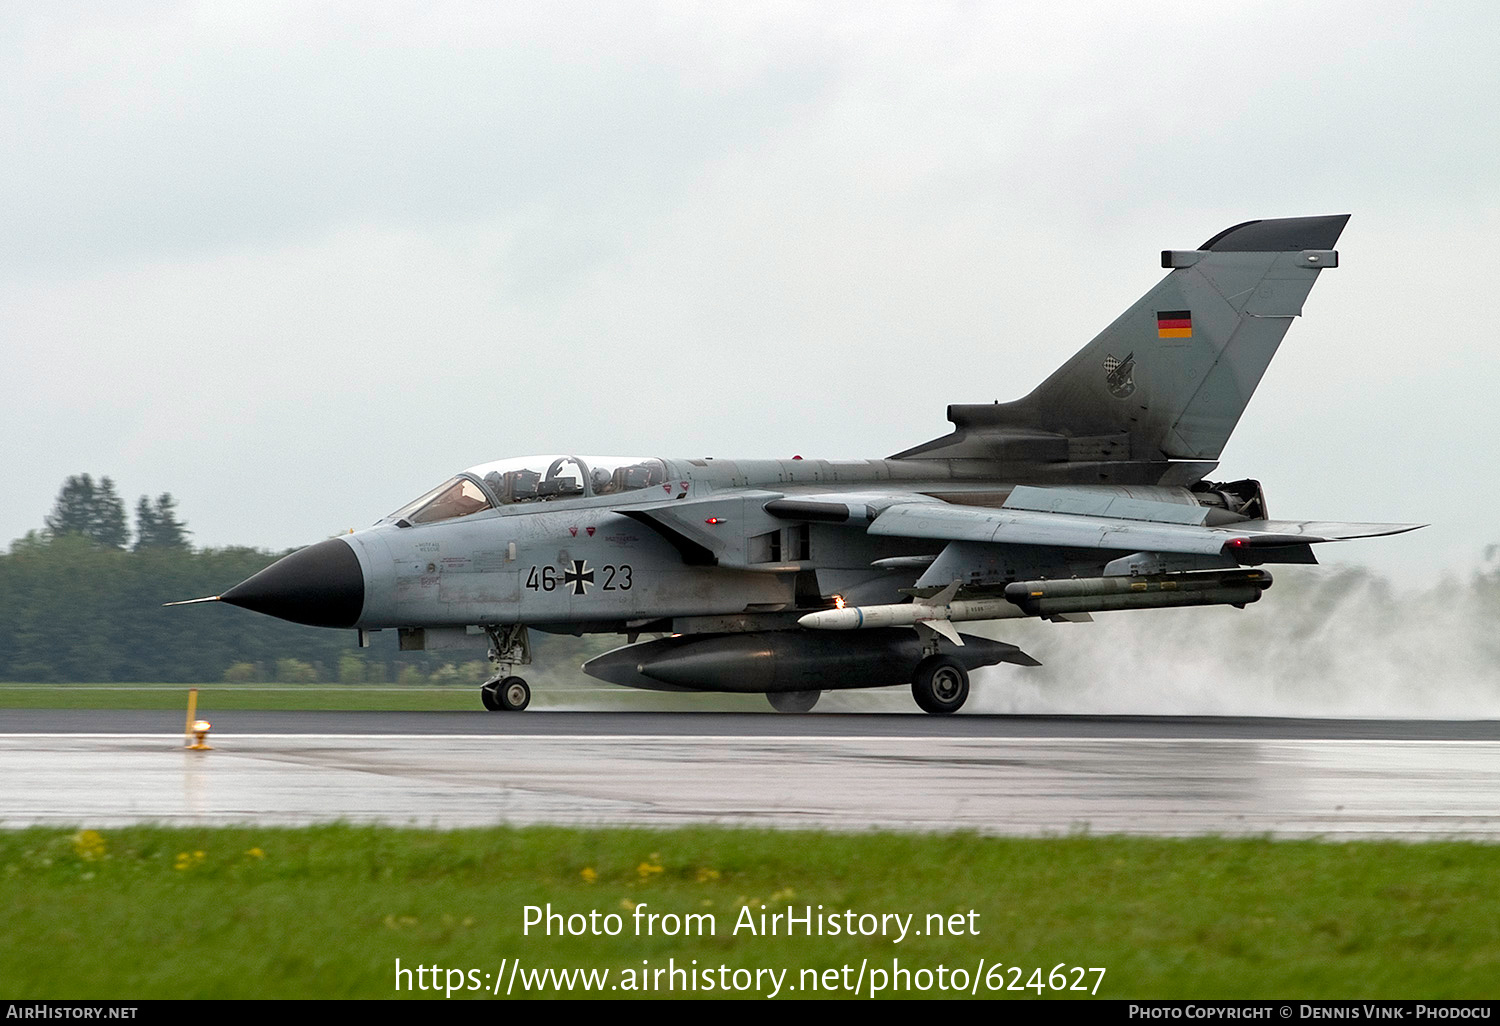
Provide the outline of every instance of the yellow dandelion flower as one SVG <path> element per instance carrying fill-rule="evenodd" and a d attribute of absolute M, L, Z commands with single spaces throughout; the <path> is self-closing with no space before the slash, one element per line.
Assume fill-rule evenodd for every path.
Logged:
<path fill-rule="evenodd" d="M 721 875 L 718 870 L 706 867 L 698 868 L 697 875 L 697 882 L 701 883 L 714 882 L 719 880 Z"/>
<path fill-rule="evenodd" d="M 265 855 L 264 851 L 258 847 L 252 847 L 245 852 L 246 856 L 257 859 L 263 859 Z"/>
<path fill-rule="evenodd" d="M 72 839 L 73 848 L 78 857 L 83 860 L 90 861 L 100 858 L 105 854 L 107 846 L 105 840 L 96 830 L 83 830 L 74 835 Z"/>
<path fill-rule="evenodd" d="M 580 871 L 581 878 L 586 882 L 591 884 L 597 881 L 598 875 L 596 871 L 591 867 L 586 867 Z"/>

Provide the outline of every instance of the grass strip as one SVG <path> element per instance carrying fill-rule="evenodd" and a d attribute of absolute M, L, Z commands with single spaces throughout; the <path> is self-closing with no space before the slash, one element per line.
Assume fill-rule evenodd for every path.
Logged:
<path fill-rule="evenodd" d="M 1063 996 L 1045 984 L 1054 966 L 1106 967 L 1099 998 L 1493 998 L 1500 975 L 1500 847 L 1469 843 L 1281 842 L 1252 839 L 1160 839 L 1077 836 L 1039 840 L 695 828 L 683 830 L 512 828 L 436 831 L 335 825 L 310 828 L 135 828 L 79 832 L 40 828 L 0 833 L 0 989 L 11 998 L 170 998 L 441 997 L 459 969 L 455 997 L 488 996 L 493 978 L 520 959 L 523 970 L 608 969 L 615 986 L 643 970 L 786 970 L 781 997 L 847 996 L 855 968 L 928 970 L 929 990 L 887 991 L 887 997 L 960 996 L 936 987 L 939 965 L 980 980 L 979 963 L 1002 965 L 999 994 L 978 982 L 978 995 L 1016 999 Z M 770 936 L 734 929 L 747 907 L 758 922 L 765 912 L 912 914 L 911 928 L 922 930 L 932 914 L 963 929 L 943 936 Z M 620 936 L 523 934 L 523 908 L 549 904 L 555 912 L 620 916 Z M 713 915 L 714 934 L 697 936 L 636 935 L 635 908 L 649 913 Z M 396 959 L 407 969 L 437 966 L 436 989 L 396 990 Z M 659 976 L 647 997 L 679 996 Z M 696 997 L 723 996 L 697 976 Z"/>

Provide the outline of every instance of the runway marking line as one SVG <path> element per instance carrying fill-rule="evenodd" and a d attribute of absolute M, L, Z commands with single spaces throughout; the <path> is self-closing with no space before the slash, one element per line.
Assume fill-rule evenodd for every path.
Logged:
<path fill-rule="evenodd" d="M 626 734 L 440 734 L 418 733 L 389 734 L 315 733 L 223 733 L 215 739 L 267 740 L 272 739 L 335 741 L 344 740 L 403 740 L 482 741 L 511 740 L 600 741 L 741 741 L 759 743 L 771 741 L 842 741 L 1037 742 L 1093 743 L 1102 741 L 1160 744 L 1373 744 L 1439 744 L 1500 746 L 1500 740 L 1483 738 L 1259 738 L 1234 737 L 1174 738 L 1115 736 L 1081 736 L 1019 735 L 936 737 L 929 735 L 826 735 L 814 734 L 780 735 L 669 734 L 665 735 Z M 119 739 L 180 740 L 180 734 L 0 732 L 0 745 L 8 738 L 27 739 Z"/>

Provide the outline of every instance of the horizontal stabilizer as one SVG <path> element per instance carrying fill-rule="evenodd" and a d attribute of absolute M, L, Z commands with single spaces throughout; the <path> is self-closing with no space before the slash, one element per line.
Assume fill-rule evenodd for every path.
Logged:
<path fill-rule="evenodd" d="M 1247 522 L 1220 529 L 1228 534 L 1243 538 L 1248 545 L 1279 545 L 1352 540 L 1393 535 L 1419 529 L 1429 525 L 1421 524 L 1403 524 L 1297 521 L 1274 521 L 1260 520 Z"/>

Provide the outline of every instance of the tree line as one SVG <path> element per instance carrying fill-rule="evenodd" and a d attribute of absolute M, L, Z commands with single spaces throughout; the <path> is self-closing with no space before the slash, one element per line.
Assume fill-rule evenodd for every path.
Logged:
<path fill-rule="evenodd" d="M 241 547 L 195 549 L 170 493 L 138 500 L 133 533 L 114 481 L 85 474 L 67 478 L 43 527 L 12 543 L 0 560 L 0 680 L 22 682 L 208 682 L 224 680 L 289 683 L 447 683 L 475 685 L 489 673 L 482 651 L 462 652 L 463 665 L 424 652 L 398 653 L 394 630 L 375 633 L 370 649 L 357 649 L 354 632 L 305 627 L 217 603 L 165 608 L 163 603 L 221 593 L 288 553 Z M 569 664 L 569 639 L 534 639 Z"/>

